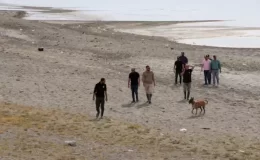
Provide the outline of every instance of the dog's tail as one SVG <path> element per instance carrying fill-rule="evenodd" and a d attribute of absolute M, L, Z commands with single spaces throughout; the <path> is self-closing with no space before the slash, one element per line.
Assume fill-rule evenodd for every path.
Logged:
<path fill-rule="evenodd" d="M 206 100 L 203 101 L 207 104 L 208 104 L 208 101 Z"/>

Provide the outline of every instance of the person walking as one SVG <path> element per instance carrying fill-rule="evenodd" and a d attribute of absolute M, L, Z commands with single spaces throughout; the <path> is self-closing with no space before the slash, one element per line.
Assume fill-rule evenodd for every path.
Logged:
<path fill-rule="evenodd" d="M 210 85 L 211 83 L 211 76 L 210 65 L 211 61 L 209 59 L 209 55 L 206 55 L 203 60 L 202 63 L 201 71 L 204 71 L 204 81 L 205 81 L 204 85 Z"/>
<path fill-rule="evenodd" d="M 182 73 L 183 77 L 183 84 L 184 98 L 185 100 L 189 100 L 190 94 L 191 84 L 192 80 L 191 76 L 194 68 L 196 66 L 190 66 L 186 64 Z"/>
<path fill-rule="evenodd" d="M 140 85 L 140 77 L 139 73 L 135 71 L 135 68 L 132 68 L 131 71 L 130 75 L 129 73 L 128 88 L 132 87 L 131 88 L 132 94 L 132 99 L 133 99 L 132 103 L 137 102 L 139 101 L 138 96 L 138 88 Z"/>
<path fill-rule="evenodd" d="M 96 100 L 96 112 L 97 110 L 96 118 L 98 118 L 100 114 L 100 107 L 101 109 L 101 117 L 100 117 L 102 120 L 104 112 L 105 99 L 106 101 L 108 100 L 107 95 L 107 88 L 105 82 L 105 78 L 101 78 L 100 82 L 96 84 L 94 89 L 93 96 L 93 100 L 97 99 Z"/>
<path fill-rule="evenodd" d="M 155 83 L 154 73 L 151 71 L 150 66 L 146 66 L 146 70 L 147 71 L 143 72 L 142 76 L 142 80 L 145 90 L 147 98 L 148 101 L 146 101 L 150 104 L 151 104 L 151 100 L 153 92 L 153 90 L 156 84 Z"/>
<path fill-rule="evenodd" d="M 181 61 L 180 57 L 177 57 L 177 62 L 176 60 L 174 65 L 175 79 L 175 85 L 177 85 L 177 81 L 179 76 L 179 82 L 181 85 L 182 79 L 182 75 L 181 74 L 183 70 L 184 66 L 182 61 Z"/>
<path fill-rule="evenodd" d="M 215 56 L 214 54 L 213 59 L 211 62 L 211 71 L 213 79 L 213 85 L 215 86 L 216 83 L 215 83 L 217 80 L 217 87 L 219 84 L 219 73 L 221 73 L 221 65 L 219 60 L 217 60 L 216 54 Z"/>
<path fill-rule="evenodd" d="M 184 52 L 181 52 L 180 60 L 181 60 L 183 64 L 188 64 L 188 58 L 186 57 Z"/>

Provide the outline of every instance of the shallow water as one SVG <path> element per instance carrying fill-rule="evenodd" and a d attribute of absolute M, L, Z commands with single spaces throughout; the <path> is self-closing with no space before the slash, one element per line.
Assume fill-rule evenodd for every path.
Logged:
<path fill-rule="evenodd" d="M 182 43 L 217 46 L 244 47 L 256 47 L 260 46 L 258 42 L 260 37 L 255 35 L 258 31 L 249 28 L 240 30 L 243 27 L 260 27 L 259 12 L 260 4 L 260 0 L 231 0 L 227 1 L 221 0 L 217 1 L 199 0 L 162 0 L 158 1 L 152 0 L 133 0 L 129 1 L 117 0 L 97 0 L 93 1 L 87 0 L 51 0 L 0 0 L 0 3 L 6 3 L 20 5 L 51 7 L 79 10 L 76 12 L 64 13 L 60 14 L 56 13 L 41 13 L 33 10 L 29 10 L 30 15 L 27 19 L 32 20 L 36 19 L 45 20 L 112 20 L 121 21 L 119 20 L 161 21 L 174 21 L 197 20 L 230 20 L 215 23 L 195 23 L 175 25 L 174 27 L 164 26 L 160 27 L 148 28 L 146 30 L 130 31 L 134 33 L 148 33 L 145 35 L 152 35 L 163 36 L 177 41 Z M 227 29 L 238 29 L 238 31 L 227 31 Z"/>

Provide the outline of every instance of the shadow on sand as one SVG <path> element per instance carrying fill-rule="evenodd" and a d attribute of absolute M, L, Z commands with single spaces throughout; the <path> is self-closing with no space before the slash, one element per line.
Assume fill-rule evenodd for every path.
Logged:
<path fill-rule="evenodd" d="M 136 104 L 134 103 L 129 103 L 125 104 L 122 104 L 121 107 L 124 108 L 129 108 L 134 106 Z"/>
<path fill-rule="evenodd" d="M 135 107 L 139 109 L 140 108 L 141 108 L 149 106 L 149 103 L 145 102 L 141 104 Z"/>
<path fill-rule="evenodd" d="M 205 116 L 203 115 L 205 114 L 199 114 L 195 115 L 192 115 L 186 119 L 195 119 L 201 117 Z"/>
<path fill-rule="evenodd" d="M 177 101 L 179 103 L 188 103 L 188 101 L 184 99 Z"/>

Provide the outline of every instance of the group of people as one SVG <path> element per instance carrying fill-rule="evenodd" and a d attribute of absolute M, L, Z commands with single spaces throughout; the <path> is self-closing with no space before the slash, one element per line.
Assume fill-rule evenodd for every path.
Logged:
<path fill-rule="evenodd" d="M 153 91 L 156 84 L 155 81 L 155 77 L 153 71 L 151 71 L 150 66 L 146 66 L 146 69 L 142 76 L 140 81 L 140 73 L 136 72 L 135 68 L 132 68 L 128 78 L 128 88 L 130 88 L 132 92 L 132 103 L 139 102 L 138 91 L 140 84 L 141 79 L 143 84 L 146 94 L 148 104 L 152 103 L 151 98 L 152 100 Z M 179 83 L 183 85 L 184 99 L 189 101 L 192 78 L 191 76 L 195 66 L 188 65 L 188 58 L 186 57 L 184 52 L 182 52 L 175 62 L 174 66 L 175 78 L 175 82 L 176 86 L 179 78 Z M 219 85 L 219 74 L 221 71 L 221 65 L 215 54 L 212 60 L 209 55 L 206 55 L 203 60 L 201 66 L 201 71 L 204 71 L 204 78 L 205 82 L 204 85 L 211 85 L 211 77 L 213 77 L 213 85 Z M 97 110 L 96 118 L 100 117 L 102 120 L 104 113 L 104 105 L 107 100 L 107 88 L 105 82 L 105 78 L 101 78 L 100 82 L 96 84 L 94 89 L 93 96 L 93 100 L 96 100 L 96 112 Z"/>

